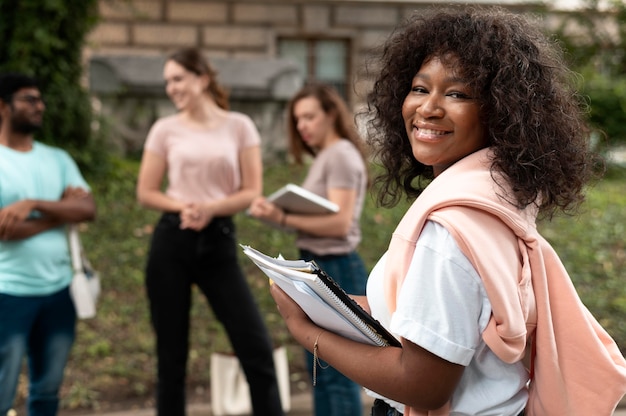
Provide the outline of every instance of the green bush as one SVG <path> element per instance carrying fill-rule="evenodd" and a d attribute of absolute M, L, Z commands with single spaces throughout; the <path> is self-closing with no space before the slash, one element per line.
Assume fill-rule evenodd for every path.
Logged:
<path fill-rule="evenodd" d="M 37 138 L 44 142 L 60 146 L 70 151 L 84 171 L 106 166 L 106 152 L 102 151 L 104 144 L 104 130 L 94 130 L 92 109 L 89 96 L 81 84 L 83 74 L 82 55 L 85 37 L 98 20 L 98 0 L 0 0 L 0 71 L 19 71 L 38 78 L 47 107 L 42 131 L 38 133 Z"/>
<path fill-rule="evenodd" d="M 623 283 L 626 266 L 626 241 L 623 237 L 626 233 L 626 196 L 623 191 L 624 187 L 624 177 L 606 180 L 589 190 L 588 199 L 579 217 L 557 217 L 550 223 L 540 224 L 540 229 L 547 240 L 553 244 L 569 272 L 582 300 L 605 328 L 616 340 L 622 351 L 626 352 L 626 287 Z"/>
<path fill-rule="evenodd" d="M 623 129 L 626 124 L 626 77 L 610 77 L 591 71 L 584 71 L 585 82 L 582 91 L 588 98 L 590 107 L 589 120 L 593 126 L 604 133 L 606 142 L 600 145 L 607 146 L 626 145 L 626 131 Z"/>

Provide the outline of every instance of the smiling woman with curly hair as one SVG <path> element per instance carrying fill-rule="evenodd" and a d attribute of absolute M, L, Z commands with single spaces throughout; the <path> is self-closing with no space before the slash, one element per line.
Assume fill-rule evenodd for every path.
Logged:
<path fill-rule="evenodd" d="M 574 208 L 582 199 L 583 187 L 592 176 L 597 165 L 589 151 L 589 129 L 584 118 L 585 103 L 575 89 L 575 75 L 564 64 L 562 54 L 556 43 L 545 37 L 538 26 L 529 25 L 526 17 L 493 10 L 476 20 L 472 10 L 459 13 L 453 20 L 447 12 L 421 13 L 396 31 L 385 47 L 381 62 L 395 62 L 384 66 L 369 97 L 369 101 L 376 114 L 372 124 L 372 142 L 379 150 L 379 158 L 388 171 L 377 180 L 387 188 L 381 195 L 381 203 L 394 205 L 403 190 L 410 196 L 417 196 L 423 188 L 424 182 L 413 183 L 414 178 L 433 179 L 432 169 L 414 158 L 400 110 L 411 87 L 411 81 L 425 60 L 434 56 L 453 61 L 457 75 L 465 80 L 480 108 L 480 118 L 485 128 L 492 153 L 493 168 L 503 173 L 512 186 L 514 202 L 521 208 L 537 202 L 547 214 L 559 208 Z"/>
<path fill-rule="evenodd" d="M 389 247 L 369 275 L 366 296 L 356 300 L 401 341 L 402 348 L 363 345 L 326 330 L 313 323 L 276 285 L 270 290 L 293 336 L 317 356 L 366 388 L 375 399 L 372 415 L 531 415 L 610 415 L 626 391 L 626 363 L 615 343 L 582 304 L 557 254 L 537 230 L 536 217 L 575 209 L 583 199 L 585 184 L 595 176 L 596 159 L 589 147 L 589 130 L 584 119 L 584 104 L 573 86 L 574 76 L 565 66 L 560 49 L 524 17 L 496 8 L 457 7 L 420 12 L 395 31 L 384 46 L 367 113 L 370 143 L 385 171 L 378 178 L 380 203 L 392 206 L 404 195 L 415 200 L 392 235 Z"/>

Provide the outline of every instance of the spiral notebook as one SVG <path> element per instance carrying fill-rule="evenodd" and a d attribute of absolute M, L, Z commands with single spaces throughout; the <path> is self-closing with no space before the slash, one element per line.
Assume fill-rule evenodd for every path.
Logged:
<path fill-rule="evenodd" d="M 351 339 L 360 342 L 378 346 L 401 346 L 400 342 L 369 314 L 364 310 L 325 272 L 313 261 L 295 260 L 287 260 L 268 256 L 249 246 L 241 245 L 245 254 L 276 284 L 280 286 L 290 297 L 300 305 L 305 312 L 317 325 Z"/>

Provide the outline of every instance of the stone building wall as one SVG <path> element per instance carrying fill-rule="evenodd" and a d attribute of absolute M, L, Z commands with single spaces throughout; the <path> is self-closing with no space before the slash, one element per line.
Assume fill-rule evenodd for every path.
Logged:
<path fill-rule="evenodd" d="M 395 26 L 415 10 L 438 2 L 398 0 L 385 1 L 365 0 L 111 0 L 100 0 L 101 21 L 89 36 L 85 56 L 87 60 L 94 55 L 162 55 L 176 48 L 193 45 L 202 48 L 210 58 L 242 59 L 246 62 L 256 59 L 277 57 L 278 38 L 287 36 L 348 39 L 349 46 L 349 58 L 348 101 L 356 111 L 371 84 L 367 76 L 368 58 L 374 48 L 381 44 Z M 536 6 L 538 2 L 503 0 L 496 2 L 521 10 Z"/>
<path fill-rule="evenodd" d="M 284 36 L 340 37 L 349 39 L 351 46 L 350 66 L 355 93 L 349 100 L 354 104 L 367 87 L 367 80 L 363 78 L 369 52 L 387 37 L 391 29 L 416 9 L 429 6 L 436 2 L 415 1 L 295 0 L 100 0 L 101 22 L 89 36 L 87 53 L 143 54 L 163 53 L 182 46 L 196 45 L 202 48 L 211 56 L 221 56 L 235 58 L 276 57 L 277 37 Z M 528 1 L 497 1 L 519 9 L 532 7 Z"/>

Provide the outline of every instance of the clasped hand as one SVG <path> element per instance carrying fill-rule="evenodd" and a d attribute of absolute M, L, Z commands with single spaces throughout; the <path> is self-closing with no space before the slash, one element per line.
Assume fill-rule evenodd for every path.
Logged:
<path fill-rule="evenodd" d="M 255 218 L 273 222 L 279 224 L 281 223 L 281 220 L 285 215 L 283 211 L 277 206 L 263 197 L 256 197 L 251 204 L 248 213 Z"/>
<path fill-rule="evenodd" d="M 198 232 L 208 225 L 213 218 L 213 214 L 209 206 L 195 203 L 187 203 L 180 212 L 180 218 L 181 222 L 180 227 L 182 229 L 190 229 Z"/>

